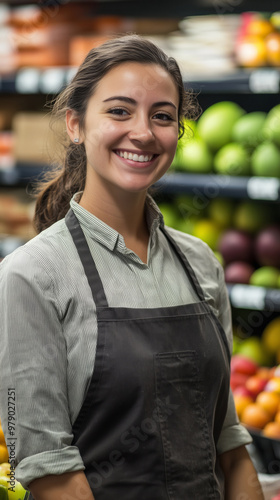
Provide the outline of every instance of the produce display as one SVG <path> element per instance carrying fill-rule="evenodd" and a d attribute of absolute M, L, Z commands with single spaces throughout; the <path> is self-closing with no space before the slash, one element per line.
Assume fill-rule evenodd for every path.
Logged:
<path fill-rule="evenodd" d="M 171 200 L 164 200 L 158 202 L 166 224 L 203 240 L 210 246 L 224 267 L 226 282 L 247 284 L 272 288 L 280 288 L 280 227 L 279 220 L 280 210 L 278 206 L 253 200 L 245 200 L 239 201 L 216 197 L 210 199 L 201 192 L 192 197 L 187 195 L 177 195 Z"/>
<path fill-rule="evenodd" d="M 275 439 L 280 439 L 280 365 L 271 368 L 260 366 L 249 358 L 240 354 L 232 355 L 231 366 L 231 385 L 237 413 L 241 422 L 250 428 L 259 430 L 264 436 Z"/>
<path fill-rule="evenodd" d="M 186 135 L 180 140 L 172 166 L 175 171 L 179 171 L 195 173 L 206 173 L 213 172 L 221 175 L 275 177 L 280 178 L 280 104 L 276 105 L 267 113 L 260 111 L 255 111 L 248 113 L 237 103 L 230 101 L 220 101 L 207 108 L 196 122 L 186 122 L 185 126 L 187 131 Z"/>
<path fill-rule="evenodd" d="M 280 66 L 280 13 L 275 13 L 270 16 L 266 16 L 260 13 L 252 12 L 246 12 L 241 15 L 241 20 L 242 20 L 237 39 L 236 48 L 236 61 L 240 66 L 252 68 L 266 66 Z"/>
<path fill-rule="evenodd" d="M 0 500 L 28 500 L 29 494 L 15 478 L 14 471 L 9 462 L 9 453 L 6 444 L 4 436 L 2 427 L 0 421 Z"/>

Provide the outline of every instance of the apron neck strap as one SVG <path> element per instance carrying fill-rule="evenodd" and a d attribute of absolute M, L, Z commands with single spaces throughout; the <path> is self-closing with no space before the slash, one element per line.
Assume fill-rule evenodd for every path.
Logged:
<path fill-rule="evenodd" d="M 186 257 L 178 245 L 175 241 L 170 235 L 164 227 L 161 227 L 161 229 L 167 239 L 179 257 L 184 267 L 192 285 L 197 295 L 201 301 L 205 301 L 205 296 L 194 271 Z"/>
<path fill-rule="evenodd" d="M 108 307 L 108 304 L 102 283 L 93 258 L 90 251 L 84 234 L 82 230 L 79 222 L 72 209 L 70 209 L 66 215 L 65 220 L 67 226 L 69 230 L 73 240 L 76 247 L 91 289 L 94 301 L 96 303 L 96 307 Z"/>

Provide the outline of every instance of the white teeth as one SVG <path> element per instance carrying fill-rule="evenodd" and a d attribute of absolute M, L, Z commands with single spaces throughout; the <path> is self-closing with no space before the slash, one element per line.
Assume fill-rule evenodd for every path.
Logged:
<path fill-rule="evenodd" d="M 147 162 L 152 160 L 153 156 L 154 155 L 140 155 L 133 153 L 135 154 L 128 152 L 124 151 L 118 151 L 117 154 L 122 158 L 140 162 Z"/>

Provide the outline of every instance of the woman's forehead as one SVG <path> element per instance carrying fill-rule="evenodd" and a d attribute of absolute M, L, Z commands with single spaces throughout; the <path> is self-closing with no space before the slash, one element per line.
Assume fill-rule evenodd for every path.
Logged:
<path fill-rule="evenodd" d="M 178 97 L 178 90 L 173 78 L 164 68 L 159 65 L 151 63 L 125 62 L 113 67 L 113 68 L 108 71 L 100 81 L 94 94 L 101 98 L 113 93 L 117 95 L 129 92 L 129 96 L 136 99 L 136 101 L 149 95 L 158 93 L 162 95 L 168 94 L 172 98 L 176 100 Z"/>

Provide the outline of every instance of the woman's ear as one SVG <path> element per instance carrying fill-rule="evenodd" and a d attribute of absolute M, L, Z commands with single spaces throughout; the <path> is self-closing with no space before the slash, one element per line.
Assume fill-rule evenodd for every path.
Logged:
<path fill-rule="evenodd" d="M 80 134 L 80 132 L 79 119 L 74 111 L 70 109 L 66 111 L 66 126 L 67 132 L 72 142 L 76 144 L 83 142 L 83 140 Z"/>

